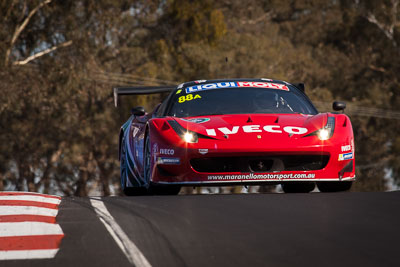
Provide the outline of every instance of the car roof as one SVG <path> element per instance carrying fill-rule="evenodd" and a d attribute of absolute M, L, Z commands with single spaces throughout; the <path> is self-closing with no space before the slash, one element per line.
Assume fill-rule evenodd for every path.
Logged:
<path fill-rule="evenodd" d="M 216 83 L 239 82 L 256 82 L 271 83 L 284 84 L 291 87 L 290 91 L 292 92 L 294 91 L 304 96 L 311 105 L 312 105 L 316 112 L 318 112 L 304 91 L 304 84 L 293 84 L 285 81 L 273 79 L 263 78 L 231 78 L 229 79 L 222 79 L 202 80 L 198 80 L 186 82 L 182 83 L 175 88 L 168 96 L 163 102 L 163 104 L 160 110 L 163 115 L 166 111 L 167 112 L 173 101 L 174 96 L 177 96 L 177 92 L 183 91 L 183 89 L 187 89 L 188 87 L 201 85 L 205 84 Z M 221 89 L 223 88 L 218 88 Z"/>
<path fill-rule="evenodd" d="M 185 82 L 179 85 L 178 85 L 177 89 L 180 89 L 192 86 L 198 85 L 211 83 L 230 82 L 244 81 L 253 82 L 267 82 L 283 84 L 291 85 L 293 85 L 285 81 L 271 79 L 265 78 L 256 78 L 258 79 L 252 78 L 235 78 L 233 79 L 224 79 L 204 80 L 197 80 L 193 81 Z"/>

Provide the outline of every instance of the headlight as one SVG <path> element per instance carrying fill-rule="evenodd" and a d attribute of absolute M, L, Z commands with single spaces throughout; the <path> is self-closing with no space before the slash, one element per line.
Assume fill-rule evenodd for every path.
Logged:
<path fill-rule="evenodd" d="M 194 134 L 189 132 L 186 132 L 183 137 L 184 137 L 183 139 L 188 143 L 195 143 L 197 142 L 196 138 Z"/>
<path fill-rule="evenodd" d="M 197 143 L 198 141 L 198 134 L 192 131 L 187 130 L 183 127 L 177 122 L 173 120 L 169 120 L 168 122 L 170 125 L 174 130 L 185 142 L 190 143 Z"/>
<path fill-rule="evenodd" d="M 335 127 L 335 118 L 333 117 L 328 117 L 327 124 L 322 128 L 303 137 L 317 135 L 320 140 L 323 141 L 330 139 L 333 135 Z"/>
<path fill-rule="evenodd" d="M 320 140 L 324 141 L 330 139 L 332 136 L 334 132 L 335 124 L 335 118 L 333 117 L 328 117 L 327 124 L 321 129 L 317 131 L 317 134 Z"/>
<path fill-rule="evenodd" d="M 320 140 L 328 140 L 329 138 L 329 130 L 328 130 L 324 128 L 320 129 L 318 132 L 318 136 Z"/>

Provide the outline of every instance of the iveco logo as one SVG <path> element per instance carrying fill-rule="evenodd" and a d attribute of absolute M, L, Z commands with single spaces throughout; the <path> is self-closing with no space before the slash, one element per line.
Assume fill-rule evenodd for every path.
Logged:
<path fill-rule="evenodd" d="M 160 151 L 159 153 L 163 155 L 174 155 L 174 150 L 172 149 L 161 149 L 160 147 Z"/>
<path fill-rule="evenodd" d="M 238 126 L 233 126 L 232 129 L 226 128 L 228 127 L 223 127 L 215 129 L 206 129 L 208 135 L 211 136 L 216 136 L 216 130 L 220 131 L 222 134 L 227 135 L 236 134 L 238 133 L 240 128 L 242 128 L 243 132 L 248 133 L 250 133 L 263 132 L 263 131 L 271 133 L 281 133 L 285 132 L 291 134 L 304 134 L 308 132 L 307 128 L 302 127 L 290 126 L 285 126 L 282 130 L 281 126 L 277 125 L 267 125 L 263 126 L 259 125 L 247 125 L 242 127 Z"/>

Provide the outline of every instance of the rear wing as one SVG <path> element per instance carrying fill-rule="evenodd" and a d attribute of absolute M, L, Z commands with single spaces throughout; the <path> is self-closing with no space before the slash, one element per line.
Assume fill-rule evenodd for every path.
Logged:
<path fill-rule="evenodd" d="M 172 85 L 170 86 L 151 86 L 131 87 L 114 87 L 113 90 L 114 101 L 115 107 L 118 107 L 119 101 L 119 96 L 122 95 L 142 95 L 149 94 L 164 93 L 173 91 L 177 86 Z"/>

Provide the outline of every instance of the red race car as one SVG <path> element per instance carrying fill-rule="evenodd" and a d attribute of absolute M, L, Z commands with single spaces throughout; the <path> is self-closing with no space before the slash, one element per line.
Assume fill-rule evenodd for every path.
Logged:
<path fill-rule="evenodd" d="M 267 79 L 232 79 L 228 80 L 202 80 L 184 83 L 173 87 L 114 87 L 114 99 L 117 106 L 119 95 L 131 95 L 170 92 L 167 98 L 150 113 L 146 113 L 142 107 L 132 108 L 132 115 L 121 128 L 119 136 L 119 153 L 122 189 L 126 195 L 134 195 L 150 193 L 177 194 L 182 186 L 213 186 L 281 184 L 284 192 L 311 192 L 316 184 L 321 192 L 344 191 L 350 189 L 355 176 L 355 162 L 353 130 L 349 117 L 341 113 L 319 113 L 305 94 L 303 84 L 291 84 L 283 81 Z M 333 102 L 333 110 L 338 111 L 345 109 L 345 102 Z"/>

